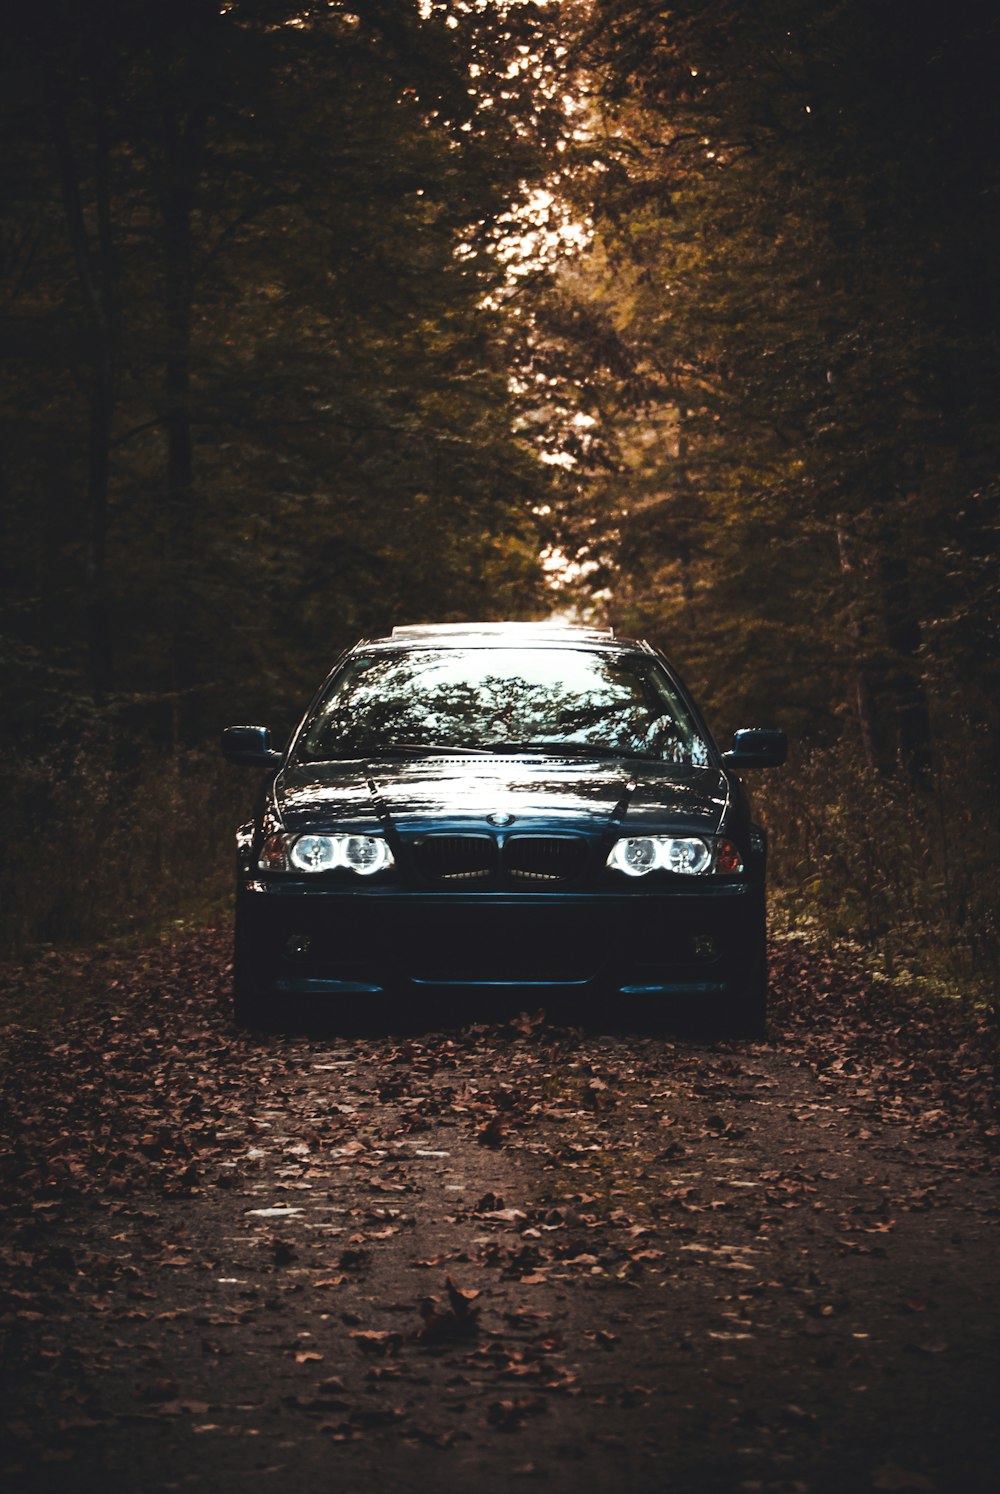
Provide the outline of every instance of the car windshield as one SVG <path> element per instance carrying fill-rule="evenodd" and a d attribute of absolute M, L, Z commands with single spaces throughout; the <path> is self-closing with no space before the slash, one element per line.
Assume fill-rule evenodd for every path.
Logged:
<path fill-rule="evenodd" d="M 470 647 L 385 650 L 358 653 L 338 672 L 307 723 L 294 755 L 301 761 L 454 750 L 489 753 L 510 750 L 641 757 L 674 763 L 707 765 L 708 748 L 666 673 L 646 654 L 571 648 Z"/>

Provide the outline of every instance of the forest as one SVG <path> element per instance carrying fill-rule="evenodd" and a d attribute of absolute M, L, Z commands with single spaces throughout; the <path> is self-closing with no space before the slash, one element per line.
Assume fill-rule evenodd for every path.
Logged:
<path fill-rule="evenodd" d="M 997 975 L 1000 403 L 1000 113 L 998 16 L 987 0 L 692 0 L 173 0 L 54 0 L 46 8 L 3 6 L 0 385 L 0 650 L 5 826 L 0 953 L 6 959 L 203 920 L 227 905 L 234 828 L 254 787 L 219 761 L 218 731 L 230 722 L 267 722 L 281 739 L 341 648 L 399 622 L 574 616 L 652 640 L 678 663 L 722 743 L 737 726 L 782 726 L 794 742 L 790 765 L 754 793 L 770 833 L 777 930 L 859 949 L 882 976 L 956 1001 L 988 1000 Z"/>

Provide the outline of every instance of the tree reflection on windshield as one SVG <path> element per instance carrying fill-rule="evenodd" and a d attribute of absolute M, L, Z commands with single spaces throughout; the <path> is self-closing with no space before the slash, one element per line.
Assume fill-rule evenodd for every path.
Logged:
<path fill-rule="evenodd" d="M 312 761 L 343 757 L 365 757 L 393 749 L 527 749 L 611 752 L 704 766 L 708 761 L 707 749 L 668 679 L 651 658 L 576 649 L 470 648 L 384 651 L 358 656 L 337 676 L 307 726 L 296 753 L 300 760 Z"/>

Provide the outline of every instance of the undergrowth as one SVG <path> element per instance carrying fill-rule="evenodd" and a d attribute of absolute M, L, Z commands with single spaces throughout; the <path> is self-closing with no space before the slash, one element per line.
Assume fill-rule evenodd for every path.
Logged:
<path fill-rule="evenodd" d="M 1000 967 L 1000 911 L 997 894 L 998 830 L 967 779 L 940 771 L 925 788 L 872 773 L 845 747 L 803 753 L 784 769 L 763 776 L 751 786 L 756 809 L 768 828 L 772 926 L 776 932 L 811 939 L 860 958 L 881 978 L 917 988 L 930 997 L 996 1005 Z"/>
<path fill-rule="evenodd" d="M 877 977 L 919 990 L 929 998 L 997 1005 L 1000 941 L 997 889 L 998 831 L 965 779 L 941 774 L 924 790 L 871 774 L 844 748 L 798 753 L 786 768 L 757 776 L 751 786 L 756 810 L 770 831 L 771 930 L 859 957 Z M 67 949 L 117 942 L 135 944 L 228 916 L 231 902 L 235 826 L 250 813 L 258 775 L 234 770 L 204 749 L 166 755 L 147 749 L 123 757 L 84 740 L 70 753 L 14 763 L 0 784 L 0 805 L 8 848 L 0 873 L 0 960 L 33 960 Z"/>
<path fill-rule="evenodd" d="M 116 758 L 108 748 L 84 740 L 71 755 L 55 753 L 10 765 L 0 790 L 0 805 L 8 848 L 0 874 L 0 959 L 40 959 L 50 950 L 120 940 L 155 939 L 162 930 L 207 920 L 230 903 L 232 885 L 235 827 L 251 810 L 256 783 L 252 774 L 237 772 L 205 750 L 163 755 L 147 749 Z"/>

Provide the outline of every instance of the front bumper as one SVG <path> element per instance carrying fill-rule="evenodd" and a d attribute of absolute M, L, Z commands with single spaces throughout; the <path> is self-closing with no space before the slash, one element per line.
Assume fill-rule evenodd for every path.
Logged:
<path fill-rule="evenodd" d="M 237 896 L 237 979 L 259 998 L 345 998 L 391 994 L 419 1000 L 420 994 L 461 989 L 529 988 L 544 993 L 616 994 L 637 998 L 667 996 L 714 999 L 737 996 L 745 989 L 764 945 L 763 889 L 747 882 L 724 882 L 618 893 L 403 892 L 396 888 L 337 889 L 304 887 L 300 882 L 247 881 Z"/>

